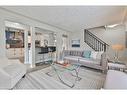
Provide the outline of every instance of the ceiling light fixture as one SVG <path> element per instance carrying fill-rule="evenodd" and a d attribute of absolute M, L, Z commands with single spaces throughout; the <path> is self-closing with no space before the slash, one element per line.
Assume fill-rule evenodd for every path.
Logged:
<path fill-rule="evenodd" d="M 120 24 L 114 24 L 110 25 L 106 25 L 106 28 L 113 28 L 119 25 Z"/>

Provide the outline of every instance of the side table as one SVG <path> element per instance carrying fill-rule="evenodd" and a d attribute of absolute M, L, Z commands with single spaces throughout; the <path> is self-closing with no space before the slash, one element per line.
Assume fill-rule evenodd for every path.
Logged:
<path fill-rule="evenodd" d="M 125 72 L 123 71 L 127 70 L 127 66 L 123 64 L 118 63 L 120 64 L 111 62 L 109 63 L 108 64 L 108 69 L 117 70 Z"/>

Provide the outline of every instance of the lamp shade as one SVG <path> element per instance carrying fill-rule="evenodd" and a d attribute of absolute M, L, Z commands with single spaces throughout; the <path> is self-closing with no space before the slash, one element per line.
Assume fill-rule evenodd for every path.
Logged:
<path fill-rule="evenodd" d="M 120 44 L 115 44 L 117 45 L 112 45 L 112 49 L 118 51 L 122 51 L 124 48 L 124 46 Z"/>

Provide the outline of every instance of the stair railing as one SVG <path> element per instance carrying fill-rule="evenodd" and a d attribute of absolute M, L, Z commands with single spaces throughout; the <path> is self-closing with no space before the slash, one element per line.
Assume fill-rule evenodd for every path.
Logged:
<path fill-rule="evenodd" d="M 109 46 L 109 45 L 96 36 L 89 31 L 90 30 L 85 29 L 84 32 L 84 42 L 88 44 L 90 47 L 96 51 L 102 51 L 106 52 Z"/>

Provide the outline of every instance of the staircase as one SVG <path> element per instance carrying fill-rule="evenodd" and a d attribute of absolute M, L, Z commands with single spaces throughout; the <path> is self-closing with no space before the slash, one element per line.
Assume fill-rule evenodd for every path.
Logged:
<path fill-rule="evenodd" d="M 84 42 L 88 44 L 93 50 L 98 51 L 102 51 L 106 52 L 109 46 L 109 45 L 100 39 L 89 31 L 90 30 L 85 29 L 84 32 Z"/>

